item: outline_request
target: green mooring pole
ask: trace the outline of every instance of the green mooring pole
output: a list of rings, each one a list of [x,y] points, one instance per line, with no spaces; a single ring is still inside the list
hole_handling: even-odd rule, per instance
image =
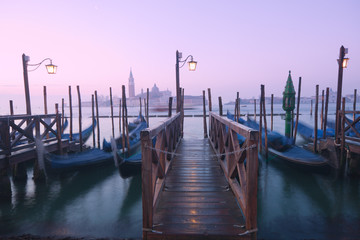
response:
[[[286,111],[285,122],[285,136],[290,137],[291,137],[291,126],[292,126],[291,122],[293,121],[292,116],[292,114],[291,114],[295,107],[295,92],[294,87],[291,76],[291,71],[289,71],[289,73],[285,88],[285,90],[283,93],[283,110]]]

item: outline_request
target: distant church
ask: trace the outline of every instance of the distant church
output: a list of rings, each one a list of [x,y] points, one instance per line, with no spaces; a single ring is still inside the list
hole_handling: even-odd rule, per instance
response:
[[[128,80],[129,80],[128,84],[129,94],[129,98],[134,98],[135,96],[135,87],[134,78],[132,73],[132,69],[130,69],[130,75]]]

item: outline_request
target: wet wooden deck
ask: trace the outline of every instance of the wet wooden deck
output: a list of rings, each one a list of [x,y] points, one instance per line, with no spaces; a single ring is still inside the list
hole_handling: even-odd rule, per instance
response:
[[[249,239],[250,235],[238,235],[245,232],[245,220],[234,195],[225,177],[221,167],[215,156],[208,139],[183,139],[176,152],[180,154],[173,159],[172,166],[167,175],[164,187],[159,196],[159,201],[154,210],[154,216],[153,231],[147,234],[148,239]]]

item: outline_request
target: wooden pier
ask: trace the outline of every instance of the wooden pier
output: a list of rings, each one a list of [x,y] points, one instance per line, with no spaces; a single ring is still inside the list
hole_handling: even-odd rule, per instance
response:
[[[26,115],[8,116],[0,117],[0,156],[1,162],[7,161],[7,164],[11,165],[21,163],[36,158],[36,148],[35,139],[37,138],[44,142],[43,143],[45,148],[48,152],[61,152],[70,146],[69,140],[65,139],[61,139],[61,122],[60,124],[61,115],[53,114],[46,115],[34,115],[30,116]],[[53,137],[49,137],[49,133],[53,133]],[[35,130],[35,136],[33,133]],[[5,163],[1,164],[5,166]]]
[[[142,143],[143,163],[142,167],[143,239],[255,239],[257,230],[256,218],[257,212],[257,173],[258,161],[257,154],[258,132],[215,114],[211,112],[209,121],[210,131],[210,139],[182,139],[180,131],[181,127],[181,112],[162,123],[157,127],[143,131],[141,138]],[[237,134],[244,136],[246,140],[242,147],[238,144]],[[247,162],[245,167],[245,158]]]

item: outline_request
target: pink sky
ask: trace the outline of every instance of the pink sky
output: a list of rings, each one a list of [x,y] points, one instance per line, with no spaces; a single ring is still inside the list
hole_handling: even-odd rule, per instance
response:
[[[9,99],[14,98],[17,104],[25,104],[21,56],[23,52],[31,58],[30,63],[37,63],[48,57],[52,58],[54,64],[58,65],[58,74],[49,76],[43,66],[29,74],[31,97],[42,96],[43,85],[47,86],[49,96],[59,103],[62,96],[67,100],[68,85],[72,86],[74,99],[76,85],[80,85],[84,101],[89,99],[94,90],[103,95],[109,95],[109,87],[113,88],[113,95],[121,95],[121,85],[127,84],[131,67],[133,71],[136,94],[142,89],[150,88],[156,83],[162,90],[169,89],[175,96],[175,50],[183,52],[184,58],[191,53],[198,62],[197,72],[189,72],[185,67],[180,70],[180,82],[186,94],[201,95],[203,89],[210,87],[214,97],[222,96],[225,102],[234,99],[238,90],[242,98],[258,97],[260,93],[260,84],[266,84],[266,95],[282,96],[289,70],[291,69],[295,87],[297,90],[298,76],[302,76],[302,96],[314,95],[316,83],[323,89],[330,86],[336,92],[338,66],[336,61],[341,44],[349,49],[349,66],[344,71],[344,80],[343,93],[353,93],[353,89],[359,87],[360,73],[360,33],[359,29],[360,17],[360,2],[354,1],[207,1],[94,1],[15,1],[0,1],[0,25],[1,33],[0,58],[0,95],[1,105],[7,108]]]

